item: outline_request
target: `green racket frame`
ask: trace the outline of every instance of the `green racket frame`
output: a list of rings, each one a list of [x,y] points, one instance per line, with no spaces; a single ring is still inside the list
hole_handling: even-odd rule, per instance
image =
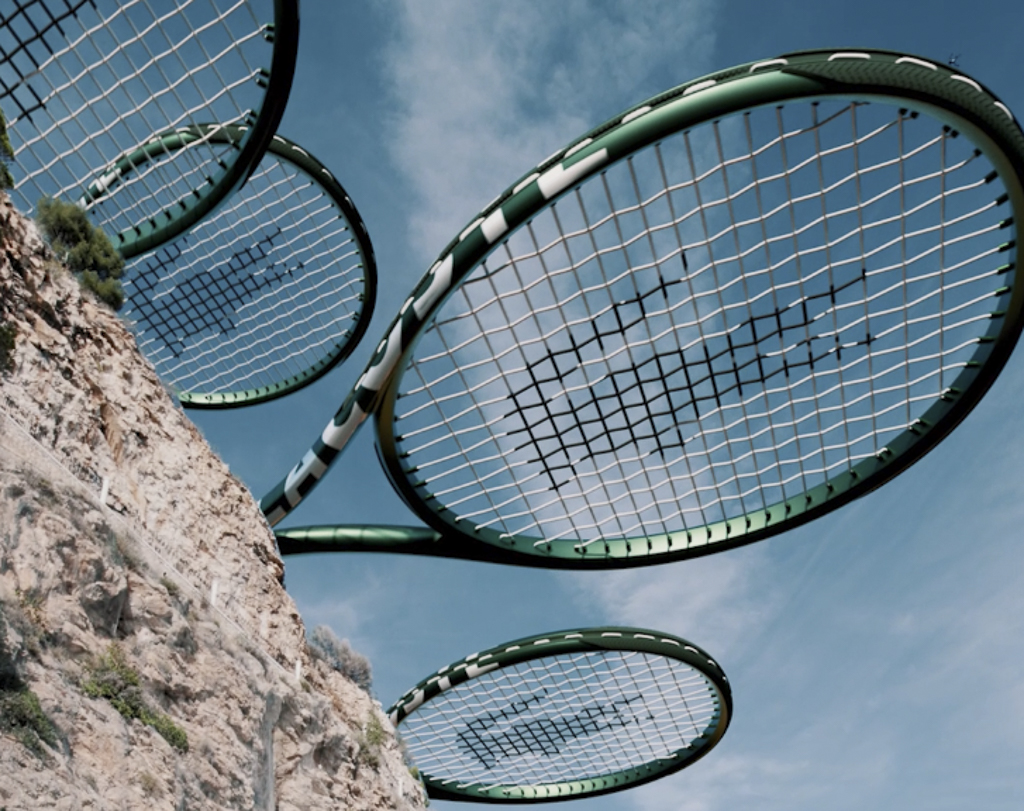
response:
[[[186,232],[211,213],[228,197],[241,186],[256,168],[270,145],[281,121],[290,94],[297,56],[299,20],[297,0],[274,0],[275,20],[273,39],[275,46],[269,76],[265,77],[266,93],[264,103],[246,135],[238,144],[238,155],[222,176],[207,188],[195,191],[192,199],[183,199],[172,209],[136,225],[133,231],[122,232],[116,236],[115,245],[126,259],[148,252]],[[139,150],[116,162],[111,171],[119,176],[132,172],[137,165],[132,158],[148,161],[174,147],[162,142],[166,136],[159,136]],[[105,193],[92,184],[83,195],[83,200],[91,204]]]
[[[177,391],[176,395],[183,407],[208,410],[227,409],[263,403],[289,395],[317,381],[347,358],[361,340],[369,324],[376,302],[377,274],[376,260],[368,231],[357,209],[344,188],[321,162],[298,145],[279,135],[274,135],[264,153],[297,167],[322,189],[343,216],[354,236],[363,274],[362,306],[348,333],[312,365],[275,383],[252,388],[221,392]],[[184,128],[159,136],[162,143],[152,154],[163,155],[203,139],[210,143],[241,144],[246,134],[240,126],[208,124]],[[145,148],[122,159],[131,166],[142,166],[151,153]]]
[[[451,781],[443,781],[420,772],[430,799],[495,803],[532,803],[558,801],[610,793],[650,782],[689,766],[710,752],[719,742],[729,726],[733,711],[732,694],[728,679],[718,663],[703,650],[687,640],[662,632],[630,627],[611,626],[568,630],[522,638],[479,652],[441,669],[409,690],[386,711],[400,733],[401,723],[421,705],[445,691],[492,670],[551,656],[604,651],[632,651],[648,653],[680,661],[699,671],[714,688],[716,709],[713,720],[702,736],[687,746],[658,761],[586,779],[538,785],[518,786],[453,785]]]

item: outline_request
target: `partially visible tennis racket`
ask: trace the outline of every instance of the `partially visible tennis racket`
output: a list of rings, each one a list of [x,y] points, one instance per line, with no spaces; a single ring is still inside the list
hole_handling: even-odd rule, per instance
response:
[[[680,770],[707,754],[725,734],[733,713],[729,682],[718,664],[694,644],[661,632],[613,627],[559,632],[517,640],[465,658],[440,670],[411,689],[388,710],[432,799],[503,803],[558,801],[603,794],[636,786]]]
[[[149,251],[195,225],[243,182],[260,160],[283,115],[295,67],[298,33],[298,0],[179,0],[171,5],[148,0],[8,0],[0,25],[0,101],[15,152],[15,203],[28,213],[42,196],[73,199],[86,208],[126,258]],[[246,135],[239,143],[203,138],[182,149],[170,149],[162,133],[208,121],[246,125]],[[124,155],[145,154],[145,171],[139,171]]]
[[[601,126],[527,175],[482,212],[444,252],[405,304],[358,384],[307,455],[261,503],[271,523],[279,523],[308,494],[368,414],[376,413],[379,452],[390,479],[429,531],[341,526],[293,537],[292,551],[327,535],[327,547],[417,551],[550,567],[605,568],[654,563],[704,554],[768,537],[826,513],[886,482],[937,444],[979,401],[1007,360],[1020,334],[1023,291],[1017,265],[1017,223],[1024,210],[1024,135],[1009,110],[978,82],[945,65],[897,52],[805,52],[738,67],[677,87]]]
[[[186,235],[148,255],[134,259],[126,269],[127,318],[133,322],[141,350],[176,391],[183,407],[226,408],[253,404],[284,396],[315,381],[349,355],[367,328],[375,301],[376,267],[370,237],[352,201],[333,175],[312,154],[277,134],[256,171],[222,207]],[[176,131],[179,150],[200,139],[214,145],[242,141],[245,133],[241,127],[210,125]]]

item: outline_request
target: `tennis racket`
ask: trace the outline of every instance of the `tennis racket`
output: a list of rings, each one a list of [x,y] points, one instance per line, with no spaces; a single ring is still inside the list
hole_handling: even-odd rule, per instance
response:
[[[732,716],[731,690],[724,672],[703,650],[682,639],[655,631],[618,627],[566,631],[517,640],[468,657],[438,671],[409,690],[388,711],[432,799],[503,803],[557,801],[609,793],[645,783],[682,769],[707,754],[724,735]]]
[[[225,408],[254,404],[283,396],[313,382],[347,357],[366,329],[376,299],[376,264],[368,233],[352,201],[333,175],[310,152],[276,134],[258,168],[236,194],[186,235],[127,265],[127,318],[133,322],[139,346],[164,380],[170,382],[184,407]],[[179,129],[171,149],[187,149],[192,142],[241,143],[246,132],[238,126],[209,125]]]
[[[491,204],[448,246],[405,304],[352,393],[303,459],[261,502],[272,525],[286,517],[312,489],[368,414],[375,413],[379,454],[392,482],[428,529],[337,527],[281,532],[283,552],[331,548],[421,552],[551,567],[606,568],[654,563],[705,554],[770,536],[816,518],[883,484],[927,453],[969,413],[1006,363],[1022,326],[1016,224],[1024,211],[1024,135],[1009,110],[978,82],[943,64],[886,51],[815,51],[739,66],[677,87],[604,124],[537,167]]]
[[[295,67],[298,33],[298,0],[181,0],[169,6],[148,0],[10,0],[0,25],[0,101],[15,151],[15,203],[29,213],[41,196],[70,198],[86,209],[126,258],[148,251],[190,229],[236,189],[258,164],[283,115]],[[246,125],[246,134],[239,142],[202,138],[178,150],[165,133],[208,121]],[[145,155],[146,170],[137,172],[131,156]]]

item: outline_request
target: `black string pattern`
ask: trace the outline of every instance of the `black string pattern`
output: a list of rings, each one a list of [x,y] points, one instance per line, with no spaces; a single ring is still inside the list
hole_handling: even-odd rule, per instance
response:
[[[629,710],[629,704],[640,700],[640,696],[622,697],[606,702],[594,702],[566,716],[554,717],[539,716],[520,721],[516,720],[529,714],[531,705],[541,702],[547,697],[547,690],[539,694],[512,701],[507,707],[473,718],[457,735],[458,747],[488,769],[494,768],[501,759],[531,755],[542,756],[558,756],[565,747],[585,737],[612,730],[639,721]],[[513,721],[498,732],[502,721]],[[654,720],[649,714],[646,720]]]
[[[302,268],[301,262],[290,268],[270,257],[276,240],[283,233],[277,229],[232,252],[223,265],[187,278],[164,298],[154,300],[153,293],[161,280],[170,276],[182,258],[182,247],[177,243],[161,249],[143,261],[133,286],[132,309],[136,317],[145,321],[147,331],[154,333],[170,350],[175,358],[179,358],[185,340],[208,332],[221,335],[233,331],[239,308],[250,301],[259,293],[280,282]]]
[[[720,409],[728,396],[742,397],[745,384],[748,390],[767,384],[776,375],[786,376],[827,360],[834,353],[840,362],[843,347],[837,334],[818,333],[813,325],[836,307],[836,296],[850,286],[866,282],[864,274],[822,293],[808,295],[774,312],[751,316],[729,331],[714,356],[707,342],[683,351],[653,352],[634,366],[615,368],[600,383],[568,393],[559,407],[533,396],[538,389],[564,378],[558,366],[573,370],[582,365],[583,352],[592,341],[599,347],[638,325],[646,317],[644,301],[660,291],[668,304],[667,287],[685,283],[678,278],[631,299],[616,302],[600,317],[568,333],[569,346],[526,364],[530,384],[510,394],[514,412],[522,415],[522,426],[507,433],[512,442],[524,435],[516,450],[531,446],[536,453],[529,461],[541,465],[555,490],[572,480],[574,465],[607,453],[620,453],[628,448],[650,448],[660,454],[685,448],[686,427],[698,425],[702,411]],[[783,346],[780,356],[762,355],[763,343]],[[626,411],[628,422],[615,420],[629,397],[637,404]],[[848,347],[870,343],[867,333],[862,340],[848,341]]]

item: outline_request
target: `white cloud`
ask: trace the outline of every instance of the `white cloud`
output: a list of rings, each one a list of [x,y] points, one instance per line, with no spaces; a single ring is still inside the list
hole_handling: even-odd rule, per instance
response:
[[[395,109],[390,124],[390,149],[401,172],[408,177],[419,207],[410,224],[412,246],[428,262],[493,198],[553,152],[626,107],[705,71],[712,45],[710,0],[660,0],[656,2],[613,4],[577,0],[489,3],[466,0],[401,0],[394,41],[385,56]]]
[[[565,576],[579,601],[599,608],[609,624],[631,625],[678,634],[706,649],[713,658],[727,659],[734,650],[744,648],[775,615],[782,600],[770,571],[772,564],[765,547],[752,546],[745,549],[664,566],[633,569],[598,575],[587,571]]]

